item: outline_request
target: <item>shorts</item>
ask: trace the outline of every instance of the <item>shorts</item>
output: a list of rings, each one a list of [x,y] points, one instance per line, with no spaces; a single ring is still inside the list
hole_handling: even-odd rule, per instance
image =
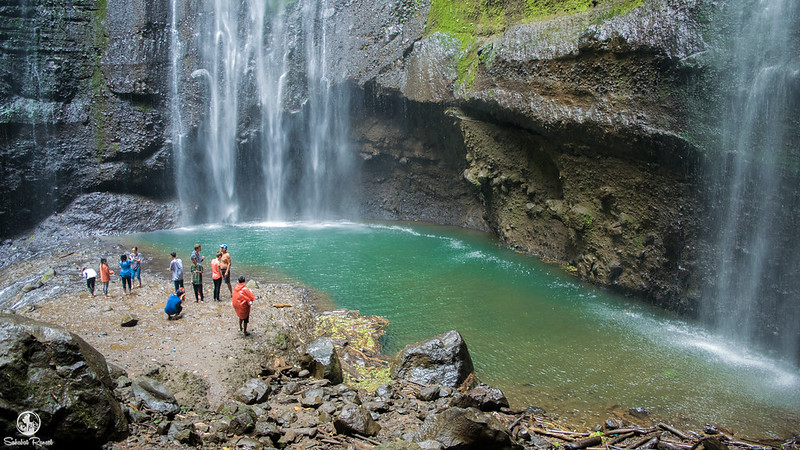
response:
[[[228,284],[230,283],[230,274],[227,268],[220,268],[220,272],[222,276],[223,281]]]

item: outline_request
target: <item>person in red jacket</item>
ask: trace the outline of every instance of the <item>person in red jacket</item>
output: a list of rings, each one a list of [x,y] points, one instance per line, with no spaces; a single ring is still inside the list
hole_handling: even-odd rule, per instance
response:
[[[245,286],[245,276],[240,276],[237,284],[232,293],[232,305],[239,319],[239,329],[243,332],[245,336],[250,336],[247,327],[249,322],[250,306],[255,299],[253,292]]]

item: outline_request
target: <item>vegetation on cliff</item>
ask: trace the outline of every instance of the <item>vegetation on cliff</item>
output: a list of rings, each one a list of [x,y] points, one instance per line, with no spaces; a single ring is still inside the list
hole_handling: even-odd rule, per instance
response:
[[[458,63],[458,84],[469,89],[474,79],[477,65],[489,59],[490,52],[484,52],[482,48],[486,40],[491,36],[496,35],[515,25],[592,11],[594,13],[585,15],[585,26],[599,23],[611,17],[629,12],[642,4],[643,0],[509,0],[505,1],[477,0],[458,1],[448,0],[432,0],[426,23],[426,35],[441,33],[453,36],[461,42],[462,56]]]

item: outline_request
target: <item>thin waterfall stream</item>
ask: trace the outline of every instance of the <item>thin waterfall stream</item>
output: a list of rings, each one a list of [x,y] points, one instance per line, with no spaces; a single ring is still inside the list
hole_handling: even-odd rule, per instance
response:
[[[744,344],[761,343],[776,356],[797,364],[800,360],[800,281],[796,275],[796,268],[800,262],[800,245],[796,231],[800,210],[796,181],[797,164],[800,159],[798,143],[793,141],[791,129],[795,127],[800,103],[800,46],[798,40],[800,17],[800,3],[793,0],[731,2],[725,12],[733,30],[724,57],[720,83],[728,87],[730,93],[723,103],[721,154],[712,157],[709,171],[712,194],[714,278],[704,293],[704,316],[711,318],[718,332],[732,341]]]

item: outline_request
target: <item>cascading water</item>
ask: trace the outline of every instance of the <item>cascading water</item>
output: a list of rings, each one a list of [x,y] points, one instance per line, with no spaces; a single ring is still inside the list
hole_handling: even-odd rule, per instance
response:
[[[800,156],[798,125],[800,110],[800,3],[795,0],[750,0],[728,2],[724,9],[733,32],[729,38],[720,83],[729,92],[722,116],[722,156],[712,159],[712,209],[715,227],[715,270],[717,274],[704,296],[707,300],[705,315],[714,321],[720,332],[737,342],[759,342],[779,356],[797,364],[800,350],[800,279],[797,275],[800,251],[796,230],[800,217],[797,185]]]
[[[197,67],[193,67],[187,80],[200,98],[196,124],[188,134],[193,135],[183,144],[177,184],[183,183],[181,201],[188,206],[190,220],[197,222],[234,222],[246,220],[328,219],[345,217],[352,218],[351,200],[355,195],[352,156],[346,141],[348,108],[346,88],[333,88],[338,80],[328,69],[327,32],[334,9],[323,0],[230,2],[219,0],[208,0],[198,8],[201,14],[197,21]],[[190,103],[189,99],[178,99],[179,104]]]
[[[179,63],[182,59],[183,53],[183,48],[179,33],[178,24],[178,0],[171,0],[170,5],[171,14],[170,29],[170,107],[172,146],[173,153],[176,159],[176,165],[178,173],[184,173],[185,162],[184,157],[184,134],[180,104],[180,98],[179,93],[181,88],[180,79],[180,68]],[[185,189],[188,185],[179,183],[177,191],[181,204],[187,204],[182,200],[189,195]]]

